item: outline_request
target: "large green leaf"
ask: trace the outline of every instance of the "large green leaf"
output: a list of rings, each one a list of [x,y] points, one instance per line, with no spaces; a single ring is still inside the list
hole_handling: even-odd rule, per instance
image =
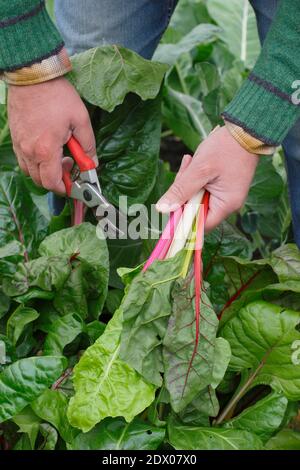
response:
[[[47,228],[47,221],[39,211],[33,202],[24,184],[22,176],[16,172],[6,171],[1,171],[0,178],[0,248],[12,241],[17,240],[23,245],[25,256],[35,254],[40,241],[45,237]]]
[[[115,45],[109,45],[98,47],[79,54],[73,55],[72,60],[73,71],[68,75],[71,82],[76,88],[79,93],[86,101],[103,109],[109,112],[113,111],[116,106],[122,103],[126,95],[130,92],[137,94],[144,100],[155,98],[159,92],[163,77],[167,66],[144,59],[134,52],[123,47]]]
[[[87,349],[74,369],[73,381],[75,390],[75,396],[71,398],[68,410],[68,418],[71,424],[86,432],[106,417],[114,417],[123,416],[128,423],[138,414],[144,410],[155,398],[155,387],[149,384],[129,365],[119,359],[120,341],[120,336],[122,328],[122,313],[119,309],[110,321],[103,335],[91,346]]]
[[[39,313],[35,309],[23,306],[19,306],[12,314],[9,318],[7,322],[7,335],[14,345],[16,345],[20,337],[24,330],[27,325],[35,320],[39,317]]]
[[[266,449],[271,450],[300,450],[300,433],[289,429],[282,429],[277,435],[270,439],[266,446]]]
[[[203,390],[194,398],[192,402],[187,405],[178,415],[183,424],[194,426],[202,426],[206,427],[210,426],[210,420],[209,418],[218,416],[219,410],[219,403],[215,391],[210,385]]]
[[[61,375],[66,365],[66,358],[52,356],[44,357],[33,357],[20,360],[7,367],[0,375],[0,422],[4,421],[19,413],[25,406],[29,404],[35,399]]]
[[[163,428],[158,428],[136,418],[128,424],[122,419],[115,419],[107,418],[87,433],[80,433],[68,447],[71,450],[154,450],[158,448],[164,439],[165,431]]]
[[[171,420],[168,426],[169,443],[177,450],[258,450],[262,448],[262,444],[259,438],[254,434],[244,430],[226,429],[207,427],[185,426]]]
[[[53,298],[54,290],[61,289],[68,278],[70,274],[71,268],[68,257],[63,254],[59,256],[44,256],[25,263],[19,263],[13,276],[3,278],[3,290],[8,296],[13,297],[18,296],[18,300],[25,303],[27,301],[33,298]]]
[[[219,28],[214,25],[210,24],[201,24],[196,26],[185,36],[179,41],[175,44],[160,44],[156,50],[154,55],[154,59],[158,61],[173,65],[181,54],[185,53],[190,51],[196,47],[202,44],[208,44],[214,41],[217,37],[220,32]]]
[[[169,43],[168,38],[176,36],[177,40],[188,33],[196,26],[202,23],[208,23],[211,21],[207,11],[206,5],[200,0],[180,0],[171,18],[168,29],[162,39],[164,43]]]
[[[44,421],[48,422],[56,428],[62,438],[67,442],[71,442],[78,433],[78,431],[70,426],[66,416],[68,401],[67,397],[61,392],[57,390],[49,390],[47,389],[34,401],[31,403],[31,407],[37,416]]]
[[[58,290],[55,297],[54,302],[56,308],[61,314],[76,313],[83,317],[90,316],[97,319],[103,307],[107,292],[108,282],[108,271],[109,267],[107,246],[104,237],[97,237],[96,227],[88,223],[86,223],[54,233],[45,239],[40,246],[39,251],[41,255],[50,257],[54,255],[69,258],[68,264],[72,270],[70,275],[64,284]]]
[[[182,267],[184,252],[180,252],[176,257],[163,261],[157,261],[152,264],[146,272],[141,272],[134,277],[130,285],[126,286],[126,292],[120,308],[123,313],[123,327],[121,337],[121,342],[120,357],[134,368],[150,382],[160,387],[162,381],[160,373],[163,371],[162,354],[162,342],[165,336],[168,320],[171,313],[171,300],[170,296],[172,287],[175,281],[180,275]]]
[[[284,418],[287,407],[288,401],[283,395],[273,392],[266,397],[260,400],[252,406],[244,410],[241,414],[224,424],[225,428],[241,429],[253,432],[260,437],[263,442],[265,442],[272,437],[272,436],[279,428]]]
[[[211,16],[222,29],[220,36],[228,46],[231,52],[238,58],[243,61],[248,68],[252,68],[258,55],[260,49],[257,29],[255,17],[253,10],[248,0],[233,0],[226,2],[219,0],[208,0],[207,5],[209,13]]]
[[[195,151],[200,142],[206,138],[213,127],[203,109],[202,103],[194,97],[177,91],[169,87],[165,87],[164,92],[164,98],[162,111],[164,119],[167,124],[177,136],[181,138],[188,147],[193,151]]]
[[[261,301],[251,303],[241,309],[237,315],[226,323],[221,331],[221,335],[230,342],[232,353],[230,364],[230,369],[236,371],[248,370],[246,385],[244,385],[244,392],[254,386],[260,384],[268,384],[277,391],[282,393],[291,400],[300,400],[300,366],[293,362],[292,345],[300,339],[300,334],[296,328],[300,321],[300,313],[282,308],[276,305]]]
[[[83,330],[84,325],[80,315],[70,313],[56,320],[50,325],[48,330],[48,334],[45,340],[44,347],[44,355],[58,355],[62,354],[65,346],[73,341]]]
[[[128,204],[145,202],[154,186],[157,174],[157,165],[160,146],[161,123],[160,112],[161,105],[160,96],[155,99],[144,102],[136,96],[131,95],[126,98],[123,104],[110,114],[106,114],[102,117],[100,130],[96,131],[97,151],[101,158],[102,165],[99,174],[104,193],[110,202],[119,205],[119,197],[123,195],[128,197]]]
[[[7,277],[11,276],[15,273],[18,263],[24,261],[24,246],[20,242],[16,240],[12,240],[12,241],[8,243],[3,246],[0,246],[0,274],[2,278],[2,275]],[[1,285],[1,280],[0,283]]]
[[[211,384],[214,359],[214,351],[218,321],[214,311],[204,290],[201,297],[199,334],[197,342],[195,315],[194,283],[187,279],[175,283],[172,293],[172,310],[163,344],[164,376],[165,384],[170,394],[170,398],[172,407],[176,412],[180,411],[198,395],[199,391]]]
[[[40,420],[37,415],[33,412],[30,406],[25,407],[20,413],[13,417],[13,421],[19,428],[18,432],[27,434],[31,445],[31,449],[34,449],[35,443],[39,432]]]

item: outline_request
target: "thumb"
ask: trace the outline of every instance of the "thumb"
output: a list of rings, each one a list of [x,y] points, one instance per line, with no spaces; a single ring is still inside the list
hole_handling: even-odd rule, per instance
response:
[[[92,158],[98,167],[99,162],[96,151],[96,145],[95,138],[90,119],[87,110],[85,115],[84,112],[83,116],[77,118],[73,122],[73,129],[72,133],[82,147],[85,153]]]
[[[163,195],[156,205],[156,209],[160,212],[165,213],[176,211],[180,207],[208,183],[209,177],[206,171],[202,171],[197,160],[193,159],[192,161],[182,173],[177,176],[174,182],[167,192]]]

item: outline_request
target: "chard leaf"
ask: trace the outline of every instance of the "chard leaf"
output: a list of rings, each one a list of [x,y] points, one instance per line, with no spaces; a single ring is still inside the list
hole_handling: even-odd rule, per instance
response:
[[[66,361],[64,357],[46,356],[44,357],[33,357],[20,360],[7,367],[0,375],[0,401],[1,405],[0,412],[0,423],[21,412],[23,408],[34,400],[60,376],[66,365]]]
[[[71,450],[152,450],[157,449],[163,441],[165,433],[164,429],[155,427],[137,418],[127,424],[123,419],[115,419],[107,418],[101,423],[95,426],[92,430],[87,433],[81,433],[76,436],[72,443],[67,447]]]
[[[171,290],[176,279],[180,276],[185,253],[182,251],[176,257],[162,261],[157,261],[152,264],[147,271],[138,273],[133,279],[131,283],[126,286],[126,292],[121,305],[120,309],[123,313],[123,326],[121,338],[120,358],[126,362],[137,371],[151,383],[160,386],[162,382],[160,372],[163,372],[162,351],[162,342],[165,336],[169,317],[171,313]]]
[[[54,307],[63,315],[75,312],[83,318],[90,316],[97,319],[103,307],[107,292],[109,263],[108,258],[108,252],[105,239],[96,236],[96,227],[88,223],[85,223],[74,227],[62,230],[51,235],[44,240],[40,246],[39,251],[42,256],[46,257],[50,257],[55,254],[61,257],[67,257],[69,267],[71,263],[71,273],[63,285],[59,287],[54,300]]]
[[[201,44],[208,44],[216,40],[217,36],[220,32],[219,28],[214,25],[210,24],[199,24],[193,28],[190,32],[179,41],[175,44],[160,44],[156,50],[154,56],[154,60],[161,62],[164,62],[170,65],[173,65],[181,54],[185,53],[190,51]]]
[[[107,417],[114,417],[123,416],[128,423],[152,403],[155,396],[155,387],[144,381],[142,377],[129,365],[119,359],[120,341],[120,336],[122,328],[122,313],[119,309],[109,322],[103,335],[91,346],[87,349],[74,369],[73,381],[75,390],[75,396],[71,398],[68,410],[68,418],[71,424],[85,432],[91,429],[99,422]]]
[[[18,240],[14,240],[0,247],[0,274],[7,277],[11,276],[15,273],[16,269],[16,265],[24,260],[24,247]]]
[[[41,423],[39,427],[39,430],[43,438],[44,438],[42,443],[39,448],[39,450],[54,450],[58,439],[58,435],[56,431],[52,426],[47,423]]]
[[[125,100],[122,106],[118,107],[113,113],[104,115],[102,118],[100,131],[96,131],[97,151],[101,158],[102,165],[99,174],[101,184],[105,195],[110,202],[119,205],[119,197],[125,194],[128,198],[128,205],[135,203],[144,203],[149,196],[156,181],[161,131],[161,101],[160,96],[155,99],[144,102],[135,95],[129,95]]]
[[[177,450],[258,450],[262,449],[262,443],[258,436],[254,434],[244,430],[226,429],[210,427],[205,427],[187,426],[177,423],[173,420],[170,420],[168,427],[169,443]]]
[[[277,275],[281,283],[288,283],[292,281],[297,281],[295,284],[299,283],[300,279],[300,252],[298,247],[294,244],[286,244],[274,251],[271,256],[270,263],[272,267]]]
[[[38,416],[33,412],[29,406],[23,409],[20,413],[13,417],[13,421],[19,428],[18,432],[27,434],[31,444],[31,448],[34,449],[35,443],[39,432],[40,420]]]
[[[18,296],[21,301],[21,295],[24,302],[34,298],[44,297],[44,292],[46,292],[46,297],[51,298],[53,295],[52,290],[61,288],[68,277],[70,273],[70,267],[67,256],[56,256],[54,255],[50,257],[43,256],[27,263],[19,263],[16,272],[12,278],[4,278],[3,283],[3,291],[9,296],[14,297]],[[25,296],[22,294],[28,294]]]
[[[49,327],[47,336],[44,345],[44,355],[61,355],[65,346],[72,342],[83,330],[83,322],[80,316],[76,314],[68,314],[64,316],[59,318],[52,323]]]
[[[44,421],[48,422],[56,428],[62,438],[67,442],[71,442],[78,433],[78,431],[71,427],[67,419],[66,420],[66,415],[68,404],[68,400],[66,396],[61,392],[57,390],[51,390],[47,389],[34,401],[31,403],[31,407],[37,416]]]
[[[71,60],[73,69],[69,76],[70,81],[76,88],[79,93],[86,101],[107,111],[112,112],[116,106],[122,103],[126,95],[130,92],[137,94],[144,100],[153,99],[158,95],[163,77],[166,70],[166,66],[152,61],[146,60],[134,52],[123,47],[115,45],[109,45],[90,49],[85,52],[74,55]]]
[[[258,384],[269,384],[275,391],[282,392],[289,400],[300,400],[300,366],[293,362],[293,343],[300,340],[300,334],[296,328],[300,321],[300,313],[292,310],[284,309],[276,305],[261,301],[251,303],[241,309],[237,315],[226,323],[220,334],[229,341],[232,353],[229,369],[235,371],[248,371],[246,390]]]
[[[227,45],[232,53],[239,59],[243,61],[248,68],[252,68],[253,67],[260,50],[256,21],[254,12],[251,6],[247,0],[232,0],[229,2],[224,2],[221,0],[210,0],[207,5],[208,9],[210,15],[222,29],[220,35],[222,39]]]
[[[46,234],[47,228],[47,221],[39,211],[33,202],[24,184],[23,178],[21,174],[15,172],[2,170],[0,177],[0,246],[3,247],[8,243],[18,240],[23,247],[23,252],[26,260],[30,255],[35,255],[39,244]]]
[[[187,278],[175,283],[172,293],[172,311],[163,343],[164,377],[166,387],[170,394],[171,404],[174,411],[179,412],[199,394],[199,390],[205,389],[213,381],[212,374],[214,362],[214,353],[218,320],[206,294],[203,290],[201,297],[199,342],[196,350],[195,306],[194,303],[194,283]]]
[[[39,317],[39,313],[35,309],[23,306],[19,306],[12,314],[9,318],[7,322],[7,336],[12,342],[15,347],[20,337],[27,325],[35,320]]]
[[[218,416],[219,410],[219,403],[215,391],[210,385],[203,390],[194,398],[192,402],[187,405],[178,415],[178,416],[182,422],[187,425],[198,426],[202,426],[206,427],[210,426],[210,422],[209,418]]]
[[[247,430],[254,433],[259,436],[264,443],[269,440],[280,426],[284,418],[287,407],[288,401],[283,395],[273,392],[266,397],[260,400],[252,406],[246,409],[236,417],[225,423],[223,427],[226,428],[240,429]]]
[[[213,389],[216,389],[224,377],[231,358],[231,351],[229,342],[222,337],[218,337],[215,341],[214,360],[212,372],[212,378],[211,385]]]
[[[300,450],[300,433],[289,429],[283,429],[275,436],[269,440],[266,446],[266,450]]]

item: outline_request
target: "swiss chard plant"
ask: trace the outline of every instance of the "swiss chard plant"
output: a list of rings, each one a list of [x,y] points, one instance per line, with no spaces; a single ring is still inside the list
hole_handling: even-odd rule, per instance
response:
[[[204,238],[204,247],[196,234],[203,236],[204,215],[200,212],[191,220],[190,243],[177,250],[173,243],[135,237],[112,240],[102,238],[91,213],[86,213],[86,223],[71,227],[72,204],[67,202],[61,216],[50,217],[45,191],[38,188],[17,169],[8,127],[5,104],[0,107],[0,448],[10,450],[38,450],[167,449],[300,449],[300,253],[292,239],[284,168],[280,152],[273,158],[262,157],[246,203],[240,211]],[[192,153],[199,143],[220,121],[220,111],[231,99],[255,61],[259,48],[252,10],[239,0],[229,2],[181,0],[152,61],[144,60],[133,52],[116,45],[99,47],[74,56],[70,79],[88,106],[96,137],[100,160],[99,175],[105,196],[117,206],[120,196],[127,196],[130,204],[143,203],[149,210],[173,181],[176,162],[167,156],[187,147]],[[186,212],[186,208],[174,218],[173,236]]]

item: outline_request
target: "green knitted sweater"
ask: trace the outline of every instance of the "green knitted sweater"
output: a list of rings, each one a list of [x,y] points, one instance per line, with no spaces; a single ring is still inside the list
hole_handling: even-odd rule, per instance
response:
[[[281,0],[276,15],[257,62],[253,70],[233,100],[227,107],[223,114],[224,118],[241,126],[250,134],[271,145],[279,145],[296,121],[300,116],[300,107],[292,98],[296,80],[300,80],[300,0]],[[41,0],[0,0],[0,71],[11,71],[40,61],[58,52],[63,46],[63,42],[57,30],[51,21],[45,9],[45,2]]]
[[[59,33],[49,17],[45,7],[45,2],[41,0],[0,0],[0,72],[7,71],[13,71],[40,61],[53,55],[58,52],[64,45],[63,41]]]

